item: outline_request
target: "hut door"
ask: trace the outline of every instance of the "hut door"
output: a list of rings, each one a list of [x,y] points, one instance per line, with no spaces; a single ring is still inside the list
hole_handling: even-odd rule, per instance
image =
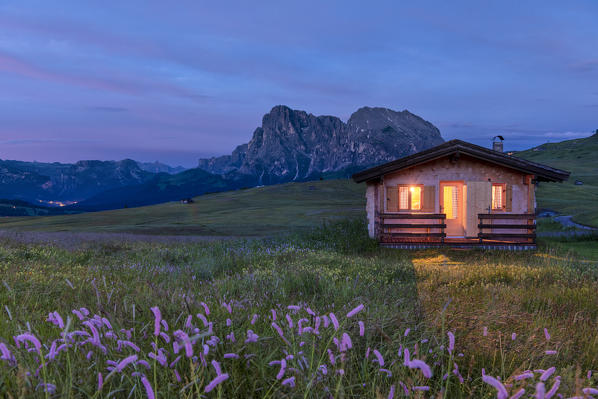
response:
[[[440,182],[440,212],[446,214],[446,231],[447,237],[464,237],[465,233],[463,223],[464,218],[463,195],[463,182]]]
[[[489,209],[491,208],[491,183],[487,181],[466,181],[467,189],[466,207],[467,211],[466,220],[466,233],[467,237],[477,238],[479,232],[478,225],[479,221],[478,214],[483,213],[489,213]]]

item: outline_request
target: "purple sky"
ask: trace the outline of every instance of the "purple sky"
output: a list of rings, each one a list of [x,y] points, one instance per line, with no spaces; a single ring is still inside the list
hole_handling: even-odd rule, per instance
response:
[[[508,149],[521,149],[546,142],[590,135],[598,126],[598,0],[554,1],[346,1],[199,1],[73,1],[0,1],[0,159],[72,162],[81,159],[135,159],[195,167],[197,158],[228,153],[237,145],[248,141],[264,114],[278,103],[317,114],[333,114],[345,120],[358,108],[365,105],[412,111],[438,126],[445,139],[459,138],[488,146],[492,135],[503,134]]]

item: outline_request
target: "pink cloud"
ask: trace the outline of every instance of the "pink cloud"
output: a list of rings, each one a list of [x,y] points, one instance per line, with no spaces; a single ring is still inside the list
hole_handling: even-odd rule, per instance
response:
[[[155,81],[149,82],[136,78],[124,77],[117,79],[106,79],[62,73],[40,67],[32,63],[0,51],[0,71],[6,72],[25,77],[55,83],[123,94],[138,96],[153,92],[175,96],[190,99],[195,101],[205,99],[206,96],[199,94],[185,88],[165,82]],[[117,75],[115,73],[106,72],[112,75]]]

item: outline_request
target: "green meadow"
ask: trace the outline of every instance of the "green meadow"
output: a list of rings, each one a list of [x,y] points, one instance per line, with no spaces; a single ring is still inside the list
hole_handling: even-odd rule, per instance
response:
[[[539,250],[523,252],[442,249],[414,251],[383,249],[367,237],[364,220],[365,188],[346,179],[262,187],[197,197],[192,205],[175,202],[146,207],[74,215],[2,218],[0,228],[0,397],[132,398],[181,397],[329,398],[389,398],[406,397],[493,398],[503,391],[516,397],[569,396],[588,397],[598,389],[598,243],[596,234],[577,236],[550,218],[539,220]],[[518,155],[573,171],[570,183],[539,185],[537,206],[568,214],[580,223],[597,226],[596,192],[598,171],[580,153],[580,142],[575,140],[560,148],[547,147]],[[589,147],[594,136],[581,143]],[[585,185],[572,184],[579,178]]]
[[[362,221],[334,221],[325,226],[273,239],[265,239],[161,243],[119,239],[91,240],[75,232],[73,240],[51,243],[32,243],[28,233],[2,238],[0,249],[0,354],[3,343],[9,352],[0,363],[0,395],[4,397],[187,397],[314,397],[375,397],[419,397],[497,397],[496,389],[484,380],[483,373],[500,379],[510,394],[522,389],[533,395],[539,383],[564,395],[583,395],[583,390],[598,386],[598,377],[592,372],[598,363],[598,258],[587,259],[565,248],[542,245],[538,251],[525,253],[445,250],[405,251],[379,248],[367,236]],[[153,307],[158,307],[166,323],[156,323]],[[419,368],[416,360],[429,366],[429,375]],[[346,315],[360,304],[364,307],[352,317]],[[32,335],[40,341],[39,349],[28,337]],[[335,328],[331,312],[339,323]]]
[[[0,218],[0,230],[59,231],[71,231],[76,232],[87,231],[112,233],[117,232],[162,235],[194,235],[224,237],[241,237],[274,236],[291,231],[304,231],[319,225],[324,221],[345,218],[363,217],[365,204],[365,187],[346,180],[329,180],[303,183],[292,183],[204,195],[194,198],[194,203],[188,204],[173,202],[151,206],[81,214],[46,217],[14,217]]]
[[[557,143],[547,143],[532,149],[517,153],[516,155],[529,160],[569,171],[571,175],[567,182],[560,184],[540,183],[537,192],[538,208],[551,209],[565,215],[572,215],[575,222],[589,226],[598,227],[598,162],[596,162],[596,154],[598,154],[598,132],[592,136],[586,138],[570,140]],[[577,179],[584,185],[575,185]]]

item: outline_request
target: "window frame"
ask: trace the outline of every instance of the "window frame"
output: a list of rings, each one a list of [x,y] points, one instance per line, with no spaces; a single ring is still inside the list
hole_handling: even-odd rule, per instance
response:
[[[502,212],[506,211],[507,207],[506,206],[507,195],[506,190],[507,192],[507,183],[498,183],[492,182],[491,187],[491,211],[498,211]],[[499,208],[494,208],[494,187],[499,185],[502,189],[501,190],[501,207]]]
[[[410,211],[421,212],[425,208],[423,203],[424,199],[424,184],[398,184],[397,187],[398,195],[397,193],[398,199],[397,197],[398,203],[398,212],[405,211]],[[412,194],[411,187],[418,187],[420,190],[420,205],[419,209],[413,209]],[[408,194],[408,202],[409,208],[401,208],[401,204],[400,191],[401,187],[406,187]]]

